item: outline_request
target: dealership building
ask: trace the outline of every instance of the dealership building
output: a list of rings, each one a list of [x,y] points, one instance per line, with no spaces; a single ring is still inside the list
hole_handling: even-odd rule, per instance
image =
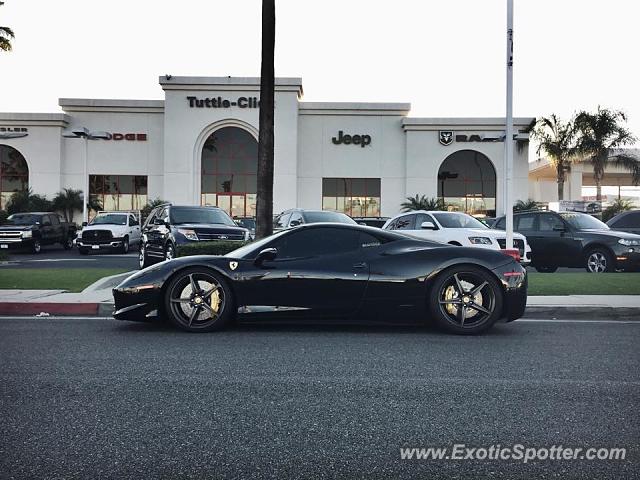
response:
[[[0,113],[0,209],[5,209],[12,192],[29,188],[50,198],[63,188],[85,189],[109,210],[138,209],[157,197],[179,204],[219,206],[235,216],[252,216],[255,212],[260,78],[204,77],[176,77],[167,75],[159,78],[165,100],[59,99],[62,113]],[[441,197],[452,210],[491,215],[500,214],[504,207],[504,118],[411,118],[409,103],[346,103],[304,102],[301,78],[277,78],[275,84],[275,130],[274,213],[291,207],[338,210],[354,216],[390,216],[398,213],[407,196]],[[533,118],[514,119],[514,200],[528,197],[528,131]]]

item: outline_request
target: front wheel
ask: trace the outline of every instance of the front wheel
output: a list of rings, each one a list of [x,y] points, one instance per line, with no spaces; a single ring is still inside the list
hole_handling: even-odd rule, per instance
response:
[[[503,300],[503,294],[500,286],[495,278],[489,272],[473,266],[460,266],[446,270],[436,278],[430,292],[430,311],[439,326],[450,332],[458,334],[478,334],[487,330],[499,319],[502,312]]]
[[[121,247],[121,252],[125,254],[128,253],[129,249],[129,241],[128,237],[124,237],[122,246]]]
[[[41,241],[38,239],[34,239],[32,244],[32,248],[31,248],[33,253],[38,254],[41,252]]]
[[[602,248],[595,248],[586,255],[585,266],[586,271],[590,273],[595,273],[612,272],[615,270],[614,265],[614,259],[610,252]]]
[[[181,272],[170,281],[167,287],[165,295],[165,309],[171,322],[180,329],[191,332],[208,332],[222,329],[233,317],[234,305],[232,294],[224,281],[216,272],[203,268],[191,268]]]
[[[70,250],[73,246],[73,240],[71,237],[67,237],[66,242],[65,240],[62,244],[64,249],[66,250]]]
[[[175,258],[175,248],[172,243],[168,243],[165,248],[165,260],[171,260]]]
[[[140,245],[139,254],[139,265],[140,269],[143,269],[151,265],[151,262],[150,262],[146,253],[146,249],[145,249],[143,244]]]

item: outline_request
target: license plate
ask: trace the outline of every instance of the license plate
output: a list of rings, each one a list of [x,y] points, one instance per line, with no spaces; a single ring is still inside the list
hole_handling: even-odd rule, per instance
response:
[[[6,244],[1,244],[0,247],[2,249],[7,249],[10,247]]]
[[[93,245],[91,248],[96,250],[100,248],[100,246],[98,245]]]

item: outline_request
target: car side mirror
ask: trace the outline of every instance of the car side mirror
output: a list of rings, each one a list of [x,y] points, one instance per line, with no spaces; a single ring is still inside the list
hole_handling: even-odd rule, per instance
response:
[[[82,227],[86,227],[88,224],[89,223],[85,221],[83,222],[82,223]]]
[[[299,220],[292,220],[289,225],[291,227],[293,227],[301,225],[301,221]]]
[[[272,247],[273,248],[267,248],[260,251],[257,256],[254,262],[255,266],[260,266],[266,261],[273,261],[277,256],[277,249]]]
[[[433,222],[426,221],[421,223],[421,229],[435,230],[437,229]]]

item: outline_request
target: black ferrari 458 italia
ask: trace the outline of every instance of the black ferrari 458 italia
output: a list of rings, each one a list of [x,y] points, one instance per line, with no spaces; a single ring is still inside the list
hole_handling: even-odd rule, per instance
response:
[[[115,305],[114,317],[121,320],[144,321],[168,320],[181,329],[193,332],[218,331],[237,318],[242,321],[294,321],[376,322],[405,324],[432,320],[450,332],[465,334],[481,333],[500,320],[512,321],[522,316],[526,303],[527,279],[525,269],[511,257],[497,251],[448,245],[413,238],[397,233],[359,225],[339,224],[310,224],[281,232],[242,247],[224,256],[190,256],[162,262],[133,274],[113,290]]]

